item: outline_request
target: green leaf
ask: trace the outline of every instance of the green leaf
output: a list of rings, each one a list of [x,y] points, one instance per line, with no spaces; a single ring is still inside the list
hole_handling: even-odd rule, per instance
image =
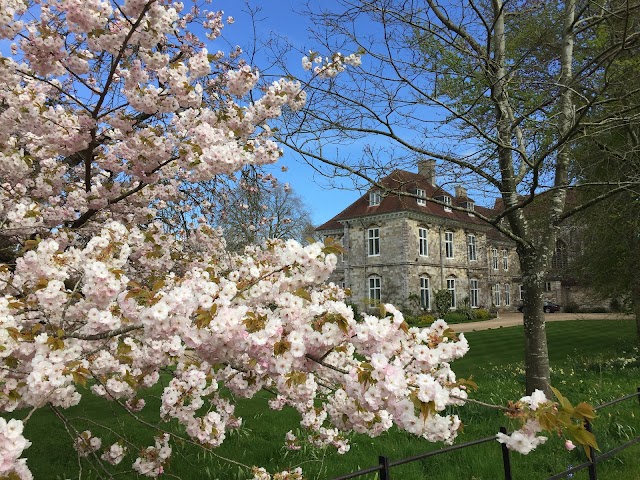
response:
[[[468,379],[460,378],[457,383],[460,386],[464,385],[465,386],[474,391],[478,391],[478,386],[476,382],[472,380],[472,376],[471,375]]]
[[[299,288],[293,292],[293,294],[308,301],[311,301],[311,296],[309,292],[302,287]]]
[[[446,328],[443,333],[443,337],[447,338],[453,341],[457,341],[460,339],[459,338],[456,332],[451,328]]]
[[[568,431],[575,441],[583,446],[587,455],[590,460],[592,460],[589,446],[595,450],[600,451],[596,440],[593,434],[582,427],[574,425],[570,427],[569,426]]]
[[[567,412],[572,415],[574,411],[574,409],[572,405],[569,400],[560,393],[556,388],[552,387],[551,388],[552,390],[555,395],[560,403],[561,407]]]
[[[72,376],[75,383],[78,384],[83,385],[81,386],[86,387],[87,381],[87,379],[82,375],[76,372],[72,372]]]
[[[282,340],[274,343],[274,354],[275,356],[279,356],[290,350],[291,346],[290,342],[286,340]]]
[[[422,417],[426,420],[428,417],[436,412],[435,406],[435,402],[434,401],[430,401],[428,402],[421,402],[420,407],[420,412]]]
[[[594,408],[590,405],[584,402],[582,402],[576,406],[574,410],[574,415],[578,417],[583,419],[587,419],[591,420],[597,417]]]

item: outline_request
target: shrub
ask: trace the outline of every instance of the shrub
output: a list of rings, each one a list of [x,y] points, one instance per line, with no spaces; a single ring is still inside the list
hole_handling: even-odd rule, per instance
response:
[[[435,292],[434,299],[434,305],[436,312],[435,312],[438,318],[443,318],[450,308],[452,299],[451,294],[447,289],[443,289]]]
[[[435,317],[430,314],[421,314],[419,315],[406,315],[405,320],[410,326],[423,327],[429,326],[435,321]]]
[[[475,321],[475,316],[470,305],[470,301],[468,297],[463,297],[460,301],[458,305],[457,311],[465,315],[467,322]]]
[[[594,307],[587,309],[586,310],[590,313],[607,313],[607,309],[605,307],[601,307],[601,306],[599,307]]]
[[[467,315],[463,312],[456,311],[454,312],[449,312],[445,314],[443,318],[447,323],[452,324],[469,322],[470,321]]]
[[[421,326],[428,326],[432,324],[436,319],[435,316],[428,314],[422,314],[417,317],[418,319],[418,325]]]
[[[484,308],[474,309],[473,312],[476,321],[481,321],[490,319],[495,318],[495,315],[492,316],[490,312],[486,309]]]
[[[610,302],[610,310],[613,312],[623,312],[624,310],[624,306],[620,299],[618,298],[612,298]]]
[[[577,303],[573,302],[569,302],[564,308],[564,311],[567,313],[576,313],[579,311],[579,307]]]

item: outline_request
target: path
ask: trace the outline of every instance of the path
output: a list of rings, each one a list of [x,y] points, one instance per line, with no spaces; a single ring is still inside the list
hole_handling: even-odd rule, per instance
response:
[[[463,332],[478,331],[506,327],[521,325],[523,324],[523,314],[516,312],[514,313],[510,312],[508,313],[501,313],[498,318],[477,322],[455,324],[449,325],[457,332]],[[545,322],[577,320],[614,320],[628,318],[632,316],[618,313],[568,313],[558,312],[554,313],[545,314]]]

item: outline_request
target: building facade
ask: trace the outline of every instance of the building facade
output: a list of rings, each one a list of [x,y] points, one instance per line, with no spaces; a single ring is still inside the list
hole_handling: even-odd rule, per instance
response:
[[[405,192],[415,196],[396,194],[385,195],[384,191],[374,188],[329,221],[315,229],[324,237],[333,237],[341,242],[344,251],[330,280],[352,291],[352,301],[362,309],[373,307],[379,302],[390,303],[414,310],[432,311],[435,291],[446,289],[452,294],[451,308],[458,308],[467,302],[473,308],[495,308],[499,310],[515,310],[521,303],[519,263],[514,243],[477,218],[475,212],[491,216],[492,210],[476,205],[463,187],[456,187],[454,195],[435,185],[435,161],[421,161],[418,174],[398,169],[380,181],[386,191]],[[454,210],[447,205],[463,206],[467,211]],[[426,201],[427,197],[442,201],[444,205]]]

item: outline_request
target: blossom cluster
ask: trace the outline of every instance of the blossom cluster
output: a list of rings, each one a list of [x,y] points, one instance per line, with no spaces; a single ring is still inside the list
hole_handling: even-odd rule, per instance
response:
[[[504,444],[510,449],[523,454],[527,454],[534,450],[537,446],[546,442],[547,437],[538,435],[543,429],[538,420],[535,418],[526,418],[522,427],[509,435],[502,433],[498,433],[496,437],[499,442]],[[535,412],[541,409],[552,405],[543,392],[539,390],[535,390],[531,395],[522,397],[516,404],[516,411],[521,414],[524,409],[529,412]]]
[[[113,465],[118,465],[124,458],[126,454],[126,448],[119,443],[112,444],[108,450],[105,450],[101,456],[101,460],[102,459]]]
[[[87,430],[81,433],[76,439],[74,444],[74,448],[78,453],[78,455],[82,457],[86,457],[100,449],[102,443],[101,439],[92,435],[91,431]]]
[[[316,52],[311,51],[308,56],[302,57],[302,66],[304,70],[311,70],[313,67],[313,73],[320,78],[333,78],[346,69],[346,66],[356,67],[361,65],[361,54],[355,53],[345,56],[339,52],[334,53],[331,57],[323,57]],[[316,64],[315,68],[312,64]]]
[[[252,480],[303,480],[302,470],[300,467],[296,468],[291,471],[284,471],[271,475],[265,468],[261,467],[257,467],[252,470],[253,476]]]
[[[21,480],[29,480],[33,478],[26,465],[26,460],[20,458],[24,449],[28,448],[31,444],[22,434],[24,426],[22,421],[14,419],[6,420],[0,416],[0,475],[4,478],[9,477],[13,475]]]
[[[161,475],[164,471],[164,467],[171,455],[172,449],[169,445],[169,434],[163,434],[163,435],[155,439],[155,445],[147,447],[136,460],[133,466],[133,470],[144,476],[155,478]]]

